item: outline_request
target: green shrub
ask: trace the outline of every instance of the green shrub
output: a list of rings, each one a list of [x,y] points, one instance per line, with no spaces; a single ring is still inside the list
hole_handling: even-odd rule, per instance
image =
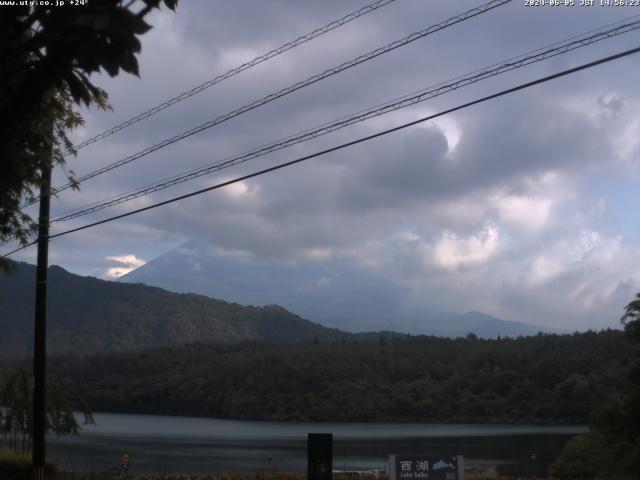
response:
[[[7,449],[0,449],[0,480],[32,480],[32,474],[31,455],[19,454]],[[48,462],[45,467],[45,474],[47,479],[54,478],[56,471],[55,466]]]
[[[619,464],[619,460],[611,457],[611,449],[607,447],[605,439],[602,435],[595,433],[580,435],[575,437],[567,443],[564,449],[550,468],[550,473],[553,478],[566,479],[586,479],[597,478],[599,474],[608,471],[614,475],[618,473]]]

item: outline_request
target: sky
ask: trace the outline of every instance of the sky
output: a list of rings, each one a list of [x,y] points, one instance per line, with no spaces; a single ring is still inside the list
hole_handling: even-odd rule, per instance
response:
[[[640,66],[638,54],[472,107],[269,174],[150,211],[52,240],[49,260],[75,273],[114,279],[189,241],[204,243],[219,255],[242,255],[245,261],[273,261],[300,266],[340,262],[357,265],[362,281],[379,278],[403,292],[402,304],[444,311],[478,310],[505,319],[578,330],[618,326],[624,307],[640,289],[640,223],[636,207],[640,202],[640,93],[637,88]],[[279,99],[82,184],[79,192],[65,191],[51,202],[54,216],[214,162],[565,39],[640,14],[640,7],[570,6],[527,6],[523,0],[513,2],[424,38]],[[112,111],[82,110],[86,125],[71,134],[77,143],[366,4],[360,1],[239,0],[234,2],[182,0],[175,13],[162,9],[148,17],[153,29],[141,39],[140,76],[92,77],[109,95]],[[80,176],[355,57],[482,4],[473,0],[399,0],[221,83],[123,131],[83,149],[67,165]],[[154,194],[53,227],[52,233],[124,212],[299,157],[474,100],[509,87],[640,45],[640,34],[636,31],[483,81],[433,99]],[[35,247],[12,257],[35,263]],[[64,183],[63,171],[55,171],[54,184]]]

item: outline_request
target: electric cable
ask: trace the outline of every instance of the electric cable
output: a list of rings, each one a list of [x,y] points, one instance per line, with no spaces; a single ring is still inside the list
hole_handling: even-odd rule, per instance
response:
[[[182,93],[111,128],[74,146],[75,151],[114,134],[151,116],[171,106],[195,95],[229,78],[320,36],[397,0],[378,0],[361,8],[297,38],[234,68]]]
[[[626,33],[626,31],[620,31],[600,32],[602,30],[631,20],[640,17],[640,14],[631,16],[622,19],[552,43],[490,65],[428,87],[430,89],[444,85],[495,67],[521,59],[526,56],[536,53],[542,52],[545,50],[596,32],[596,35],[603,34],[610,38],[619,34]],[[421,89],[393,99],[359,111],[353,114],[347,115],[330,122],[314,127],[309,128],[303,131],[260,146],[246,151],[236,155],[235,157],[239,157],[284,141],[313,131],[347,119],[390,104],[423,93],[427,89]],[[206,170],[212,167],[220,165],[234,157],[230,157],[218,162],[202,166],[184,173],[178,174],[160,181],[122,193],[116,194],[104,199],[88,205],[83,208],[88,208],[133,194],[144,191],[152,187],[181,178],[188,175],[203,173],[207,174]],[[74,213],[79,210],[75,209],[60,215],[65,216],[69,214]],[[0,244],[0,248],[13,240],[12,238]],[[595,38],[592,43],[600,40]],[[629,22],[627,26],[632,26]],[[621,28],[625,28],[624,24]],[[590,40],[585,38],[585,41]]]
[[[492,0],[482,5],[474,8],[436,24],[385,45],[360,56],[324,71],[276,92],[270,94],[214,119],[192,128],[111,164],[80,177],[74,182],[53,189],[51,194],[56,194],[90,179],[127,164],[158,150],[229,120],[289,94],[353,67],[444,29],[487,12],[512,1],[513,0]]]
[[[49,236],[48,239],[56,238],[107,223],[195,196],[287,167],[361,143],[458,111],[485,102],[562,77],[640,52],[640,46],[590,62],[504,90],[422,118],[354,140],[311,154],[227,181],[150,205],[101,220],[63,231]],[[34,241],[2,256],[6,257],[38,242]]]
[[[548,59],[609,38],[640,29],[640,19],[638,21],[626,24],[563,44],[554,48],[544,50],[540,49],[531,55],[514,57],[518,59],[499,64],[495,67],[473,72],[450,81],[441,83],[429,88],[387,103],[359,113],[272,143],[201,168],[189,171],[126,193],[111,197],[88,206],[66,213],[51,220],[51,223],[69,220],[135,199],[205,175],[243,163],[256,158],[333,132],[351,125],[395,111],[436,97],[492,77]]]
[[[482,5],[469,10],[459,15],[450,18],[438,24],[433,25],[421,31],[413,33],[402,39],[393,42],[314,76],[310,77],[305,80],[255,101],[238,109],[172,137],[100,169],[96,170],[62,186],[53,188],[50,195],[54,195],[90,179],[136,160],[151,153],[244,113],[333,75],[424,37],[508,3],[513,0],[492,0]],[[39,196],[24,204],[21,208],[25,208],[34,204],[39,200]],[[15,236],[2,243],[0,247],[14,240]]]

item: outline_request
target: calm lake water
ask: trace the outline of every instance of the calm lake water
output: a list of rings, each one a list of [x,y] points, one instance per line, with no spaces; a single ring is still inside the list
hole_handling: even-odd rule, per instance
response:
[[[47,438],[47,456],[64,465],[66,469],[89,471],[118,468],[122,452],[128,452],[130,459],[129,473],[257,471],[282,470],[306,471],[306,447],[307,433],[334,433],[334,469],[357,469],[384,468],[389,454],[464,455],[466,471],[494,473],[499,472],[534,475],[544,473],[562,447],[573,435],[587,431],[587,427],[565,426],[496,425],[316,423],[248,422],[198,418],[96,413],[96,425],[85,426],[79,436],[57,438],[53,436]]]

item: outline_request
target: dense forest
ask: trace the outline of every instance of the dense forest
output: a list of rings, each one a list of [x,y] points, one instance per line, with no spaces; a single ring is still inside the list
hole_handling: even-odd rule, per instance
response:
[[[591,412],[620,388],[632,348],[619,330],[567,335],[542,335],[512,339],[483,340],[471,335],[465,338],[452,339],[432,337],[381,338],[374,344],[312,342],[302,345],[271,345],[248,342],[225,346],[198,343],[183,347],[163,347],[136,353],[108,353],[81,357],[73,356],[55,357],[50,364],[53,376],[66,380],[95,411],[188,415],[238,419],[339,421],[507,422],[587,424]]]

